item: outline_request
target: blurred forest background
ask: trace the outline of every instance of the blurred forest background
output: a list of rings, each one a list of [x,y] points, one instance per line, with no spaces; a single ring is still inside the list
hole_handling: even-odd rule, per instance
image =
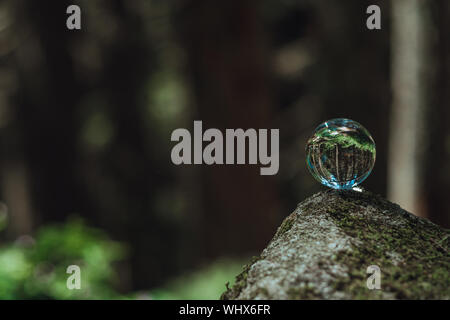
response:
[[[450,227],[450,107],[450,2],[446,0],[427,1],[411,0],[381,1],[296,0],[228,1],[188,0],[113,0],[45,1],[1,0],[0,5],[0,299],[9,298],[205,298],[216,299],[252,254],[258,254],[273,236],[279,223],[304,199],[322,188],[306,170],[304,146],[316,125],[330,118],[345,117],[358,121],[370,131],[377,145],[377,160],[373,172],[362,186],[387,197],[413,212],[445,227]],[[192,130],[193,120],[203,120],[203,128],[280,128],[280,170],[276,176],[260,176],[258,166],[174,166],[170,159],[172,130],[182,127]],[[65,267],[77,263],[82,269],[82,291],[67,291]],[[81,6],[82,30],[71,31],[66,28],[66,9],[71,3]],[[381,6],[381,30],[366,29],[367,9],[372,3]]]

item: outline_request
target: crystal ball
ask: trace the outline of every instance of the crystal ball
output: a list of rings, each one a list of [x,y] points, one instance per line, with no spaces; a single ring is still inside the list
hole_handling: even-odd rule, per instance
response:
[[[349,119],[339,118],[326,121],[319,125],[315,130],[311,138],[308,140],[306,148],[306,160],[307,166],[314,178],[324,185],[336,189],[346,190],[354,188],[368,177],[374,167],[376,156],[376,150],[375,143],[369,132],[359,123]]]

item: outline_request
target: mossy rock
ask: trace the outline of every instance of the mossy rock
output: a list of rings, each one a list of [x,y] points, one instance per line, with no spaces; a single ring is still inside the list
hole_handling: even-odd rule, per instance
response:
[[[224,293],[221,299],[450,299],[450,231],[442,228],[425,219],[419,218],[405,211],[397,205],[367,191],[360,192],[328,190],[317,194],[300,203],[295,211],[285,219],[266,249],[251,261],[237,277],[235,285]],[[366,268],[373,265],[380,267],[381,289],[368,289],[367,282],[369,275]]]

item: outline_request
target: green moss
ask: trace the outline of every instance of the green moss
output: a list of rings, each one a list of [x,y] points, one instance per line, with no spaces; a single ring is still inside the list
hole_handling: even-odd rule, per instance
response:
[[[277,231],[275,237],[277,237],[281,236],[291,229],[296,219],[296,213],[293,213],[286,218],[285,219],[280,226]]]
[[[289,301],[290,300],[304,300],[308,299],[309,300],[318,298],[318,294],[316,290],[312,284],[308,284],[303,287],[299,288],[290,288],[287,292]]]
[[[251,299],[253,299],[257,297],[258,296],[262,296],[260,295],[267,297],[269,296],[269,293],[267,289],[263,287],[258,287],[257,290],[254,291],[252,296]]]
[[[230,288],[228,283],[226,284],[226,288],[227,290],[221,295],[220,299],[223,300],[231,300],[235,299],[246,285],[247,283],[247,278],[250,268],[253,264],[261,259],[259,256],[254,256],[248,264],[243,267],[243,271],[238,275],[236,276],[236,280],[234,285]]]
[[[253,264],[261,259],[259,256],[254,256],[248,264],[244,266],[243,270],[236,278],[235,284],[230,289],[228,282],[226,285],[227,290],[221,295],[221,300],[228,300],[235,299],[246,285],[247,283],[247,278],[248,272],[250,268]],[[293,213],[287,217],[282,223],[278,229],[276,233],[275,237],[281,236],[291,229],[296,219],[296,213]],[[268,294],[267,289],[263,288],[258,288],[260,294],[261,292],[264,296]],[[255,297],[258,293],[258,291],[255,295]]]
[[[401,214],[400,208],[368,192],[359,193],[353,192],[339,192],[330,207],[326,208],[330,218],[343,232],[356,239],[363,245],[352,243],[352,251],[343,251],[336,255],[336,261],[348,267],[349,276],[336,281],[335,288],[350,293],[355,299],[382,298],[382,293],[389,293],[399,299],[431,299],[444,296],[450,297],[450,262],[448,232],[430,223],[419,224],[419,220],[404,213],[405,218],[402,224],[386,224],[383,220],[370,218],[370,216],[358,215],[366,206],[375,204],[379,207],[389,210],[389,214]],[[365,272],[368,265],[379,265],[381,272],[382,290],[367,290],[366,281],[368,276]],[[390,252],[394,252],[401,257],[397,262],[391,257]]]
[[[304,272],[310,277],[301,278],[284,291],[290,299],[318,299],[330,297],[330,290],[326,294],[319,289],[318,283],[314,283],[315,275],[326,272],[331,278],[325,285],[332,288],[333,297],[340,297],[339,293],[347,299],[384,299],[388,298],[405,299],[450,299],[450,231],[441,228],[426,220],[412,216],[397,205],[367,191],[361,192],[328,190],[312,197],[299,205],[300,215],[295,212],[286,218],[278,229],[273,241],[278,240],[282,243],[289,240],[286,234],[302,218],[312,222],[311,229],[308,222],[298,229],[298,239],[310,239],[315,238],[313,226],[323,221],[314,220],[311,216],[331,221],[338,229],[340,233],[346,234],[349,248],[328,252],[323,256],[328,258],[320,258]],[[236,283],[223,294],[221,299],[236,299],[244,288],[248,286],[247,279],[250,267],[261,258],[255,256],[252,260],[236,278]],[[381,270],[381,290],[368,290],[366,283],[369,276],[366,272],[369,265],[378,265]],[[273,299],[277,294],[260,287],[253,282],[246,298],[265,297]],[[323,254],[323,241],[316,249],[313,244],[307,250],[314,255],[314,250],[318,249],[316,257]],[[285,262],[284,268],[292,270],[295,264],[304,262],[294,257],[289,263]],[[336,272],[336,267],[345,269],[342,273]],[[275,249],[282,250],[283,244]]]

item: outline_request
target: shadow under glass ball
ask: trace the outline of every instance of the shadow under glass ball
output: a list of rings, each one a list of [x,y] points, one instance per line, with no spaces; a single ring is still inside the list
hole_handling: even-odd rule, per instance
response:
[[[348,119],[341,118],[325,121],[316,128],[312,137],[308,140],[306,148],[306,158],[307,166],[314,178],[324,185],[332,188],[346,190],[354,188],[368,177],[372,170],[375,163],[376,155],[375,143],[370,134],[362,125],[355,121]]]

